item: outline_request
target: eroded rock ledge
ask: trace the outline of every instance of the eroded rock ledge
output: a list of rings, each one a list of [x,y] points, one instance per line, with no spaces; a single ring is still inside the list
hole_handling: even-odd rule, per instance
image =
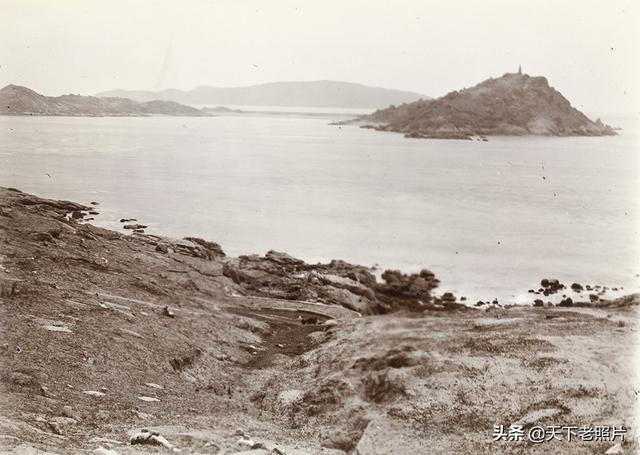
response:
[[[440,284],[433,273],[425,269],[416,274],[404,274],[398,271],[388,270],[382,274],[382,282],[378,282],[371,270],[361,265],[354,265],[341,260],[334,260],[327,264],[308,264],[285,253],[269,251],[264,257],[253,255],[230,259],[224,265],[222,273],[241,286],[248,294],[282,299],[314,301],[343,306],[364,314],[379,314],[402,310],[417,311],[428,309],[442,309],[465,308],[454,302],[434,303],[430,293]]]

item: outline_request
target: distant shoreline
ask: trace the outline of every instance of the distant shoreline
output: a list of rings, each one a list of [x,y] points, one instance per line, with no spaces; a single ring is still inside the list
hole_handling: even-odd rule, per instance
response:
[[[9,114],[0,112],[0,117],[56,117],[79,118],[117,118],[121,117],[125,118],[129,117],[134,118],[173,117],[191,118],[198,117],[215,117],[217,116],[212,114],[196,115],[188,115],[184,114],[180,115],[164,114],[105,114],[101,115],[97,114],[70,114],[66,113],[62,114],[44,113],[21,113],[23,114],[13,113]]]

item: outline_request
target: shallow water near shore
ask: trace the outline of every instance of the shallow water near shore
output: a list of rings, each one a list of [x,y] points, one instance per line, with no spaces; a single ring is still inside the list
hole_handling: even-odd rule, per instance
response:
[[[498,299],[503,303],[528,301],[528,288],[537,288],[541,278],[548,277],[564,281],[625,287],[620,293],[636,292],[640,286],[640,191],[640,157],[637,138],[631,131],[616,137],[582,138],[490,138],[489,142],[420,140],[349,126],[329,126],[330,118],[252,115],[248,114],[200,118],[153,117],[135,118],[0,117],[0,185],[13,187],[45,197],[100,203],[95,224],[119,230],[119,218],[135,218],[149,226],[146,232],[177,237],[191,235],[217,241],[230,256],[281,250],[311,262],[340,258],[351,262],[412,272],[427,267],[441,279],[441,290],[449,290],[472,301]]]

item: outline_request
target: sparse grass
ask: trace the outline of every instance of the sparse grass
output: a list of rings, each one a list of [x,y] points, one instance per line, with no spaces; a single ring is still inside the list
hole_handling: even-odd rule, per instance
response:
[[[318,415],[339,408],[347,397],[353,394],[352,386],[346,381],[339,379],[329,379],[321,382],[315,387],[305,393],[302,400],[302,404],[308,415]]]
[[[392,349],[381,355],[373,357],[364,357],[356,360],[353,366],[353,368],[363,371],[379,371],[388,368],[396,368],[394,369],[409,367],[417,365],[419,361],[416,357],[411,355],[411,353],[416,350],[410,346],[405,346],[401,348]]]
[[[398,397],[406,394],[406,390],[404,382],[400,379],[396,377],[391,377],[388,370],[386,370],[379,372],[373,372],[366,376],[365,377],[362,382],[364,396],[366,400],[376,403],[381,403],[388,402]]]
[[[567,363],[567,361],[563,359],[559,359],[552,357],[538,357],[534,359],[526,362],[525,363],[527,367],[540,371],[557,366],[563,364]]]
[[[469,338],[463,343],[462,347],[468,350],[474,355],[489,355],[513,353],[524,352],[549,351],[555,350],[553,344],[545,340],[535,338],[519,337],[494,339],[490,340],[487,338]]]

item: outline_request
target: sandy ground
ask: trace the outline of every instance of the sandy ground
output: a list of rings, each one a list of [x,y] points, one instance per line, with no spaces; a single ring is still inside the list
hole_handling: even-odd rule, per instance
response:
[[[364,454],[539,453],[576,454],[637,453],[638,384],[638,296],[606,306],[492,309],[358,317],[354,311],[315,303],[251,297],[221,273],[227,257],[202,258],[180,252],[159,253],[148,236],[127,236],[64,219],[73,206],[0,189],[0,389],[0,453],[17,454],[116,453],[255,454]],[[528,429],[534,426],[626,426],[626,441],[619,447],[612,441],[551,441],[541,444],[492,440],[493,426],[519,423]],[[130,438],[142,429],[157,431],[172,447],[130,444]],[[312,314],[316,323],[301,324]]]

